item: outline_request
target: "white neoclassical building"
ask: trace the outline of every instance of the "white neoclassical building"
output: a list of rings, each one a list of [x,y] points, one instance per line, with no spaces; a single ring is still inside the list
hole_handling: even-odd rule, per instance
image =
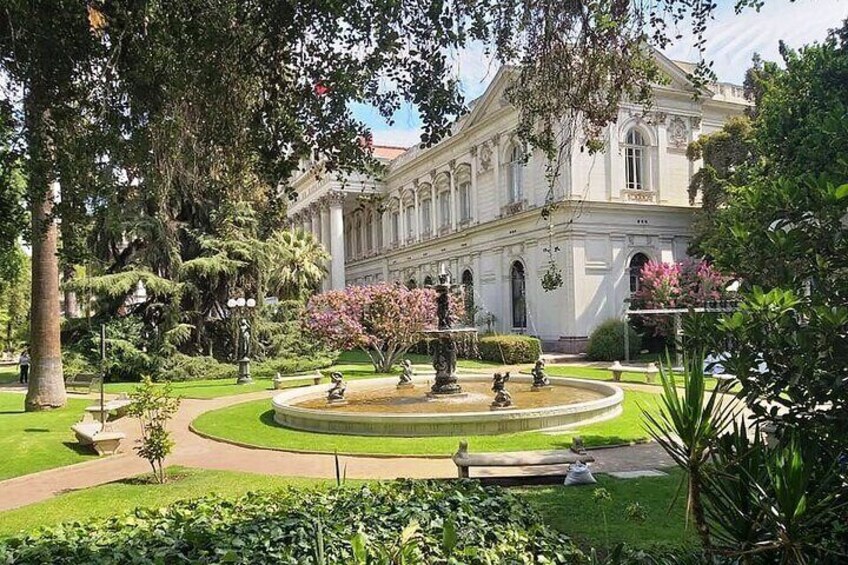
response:
[[[718,130],[728,118],[741,112],[746,104],[740,87],[718,82],[698,98],[686,77],[691,66],[656,55],[669,83],[655,88],[655,101],[649,111],[624,103],[618,121],[605,130],[606,150],[598,154],[581,152],[577,143],[554,191],[559,204],[552,218],[553,230],[540,215],[548,191],[543,154],[528,155],[514,136],[518,113],[502,97],[510,73],[502,68],[483,95],[455,125],[451,136],[430,148],[375,147],[375,156],[388,166],[381,178],[362,176],[345,180],[318,175],[308,166],[292,181],[298,195],[287,211],[293,226],[313,232],[332,254],[326,289],[391,280],[423,286],[434,281],[442,264],[465,286],[482,320],[487,317],[496,331],[526,333],[540,337],[548,350],[582,351],[592,330],[604,320],[622,315],[626,299],[638,283],[637,271],[647,259],[677,261],[686,255],[693,207],[689,205],[687,187],[699,164],[690,162],[684,154],[688,143],[700,135]],[[540,282],[552,256],[563,276],[562,286],[546,292]]]

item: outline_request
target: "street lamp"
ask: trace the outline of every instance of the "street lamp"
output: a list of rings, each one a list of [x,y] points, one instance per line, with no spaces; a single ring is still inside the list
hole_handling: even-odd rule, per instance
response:
[[[252,309],[256,306],[256,301],[252,298],[246,299],[242,297],[235,298],[231,297],[227,302],[228,308],[239,316],[238,327],[239,325],[239,333],[237,342],[238,372],[237,384],[248,384],[252,382],[250,372],[251,325],[248,316],[248,311]]]

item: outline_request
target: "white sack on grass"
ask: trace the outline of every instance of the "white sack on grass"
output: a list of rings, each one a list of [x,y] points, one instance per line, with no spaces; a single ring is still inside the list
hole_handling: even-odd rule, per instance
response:
[[[593,476],[587,464],[580,462],[578,462],[571,465],[564,482],[565,486],[590,484],[594,484],[597,482]]]

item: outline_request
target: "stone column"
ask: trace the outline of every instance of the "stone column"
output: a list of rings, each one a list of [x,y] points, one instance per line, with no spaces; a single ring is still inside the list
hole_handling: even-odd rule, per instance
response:
[[[330,243],[331,239],[330,230],[330,211],[326,199],[322,199],[320,206],[320,212],[321,242],[325,249],[330,253]],[[329,276],[326,276],[322,284],[323,290],[329,290],[331,287],[331,281]],[[331,263],[328,262],[325,266],[328,274],[330,273]]]
[[[451,220],[450,224],[452,233],[456,231],[458,214],[457,198],[455,176],[456,162],[452,159],[449,163],[450,201],[450,206]]]
[[[414,183],[414,240],[417,242],[421,240],[421,227],[420,212],[419,197],[418,182],[417,179]]]
[[[330,273],[331,275],[331,288],[335,290],[345,289],[345,252],[343,208],[344,194],[340,192],[330,192],[328,196],[330,223],[330,247],[332,256]]]
[[[370,251],[375,254],[379,254],[382,250],[383,242],[383,217],[385,214],[376,209],[372,209],[372,248]]]
[[[308,212],[309,211],[305,209],[300,212],[301,224],[301,229],[305,232],[311,232],[311,218]]]
[[[477,220],[478,216],[477,207],[477,182],[478,160],[478,153],[477,146],[472,146],[470,150],[471,159],[470,160],[471,171],[469,203],[470,220],[473,222]],[[476,284],[477,274],[475,270],[475,286]]]
[[[440,224],[437,220],[437,216],[439,215],[440,211],[437,201],[437,193],[435,184],[436,178],[436,172],[432,171],[430,174],[430,228],[431,237],[435,237],[438,235],[438,231]]]
[[[317,203],[310,206],[312,232],[315,239],[319,242],[321,241],[321,236],[320,211],[319,207]]]
[[[399,211],[399,223],[398,246],[400,247],[404,245],[407,237],[406,214],[406,207],[404,201],[404,192],[402,189],[399,195],[398,209]]]
[[[501,176],[500,139],[500,134],[496,134],[492,139],[492,161],[494,181],[495,201],[497,208],[495,214],[496,216],[500,216],[502,207],[505,205],[506,200],[504,196],[504,188],[501,182]]]

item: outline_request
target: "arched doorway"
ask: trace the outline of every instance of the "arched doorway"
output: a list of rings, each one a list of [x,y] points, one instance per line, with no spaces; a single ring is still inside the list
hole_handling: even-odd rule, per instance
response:
[[[433,286],[434,282],[432,276],[429,275],[425,276],[424,281],[423,283],[425,287],[428,287]]]
[[[463,271],[461,278],[461,283],[464,295],[465,305],[465,312],[467,324],[473,326],[475,323],[475,316],[474,289],[473,274],[469,268]]]
[[[639,291],[643,266],[649,262],[649,257],[643,253],[635,253],[631,259],[628,267],[629,273],[629,288],[631,295]]]
[[[516,261],[512,264],[511,271],[511,292],[512,314],[512,327],[516,329],[523,329],[527,327],[526,296],[526,281],[524,265],[520,261]]]
[[[406,285],[408,289],[412,290],[413,289],[417,288],[417,284],[416,279],[412,278],[410,279],[409,279]]]

